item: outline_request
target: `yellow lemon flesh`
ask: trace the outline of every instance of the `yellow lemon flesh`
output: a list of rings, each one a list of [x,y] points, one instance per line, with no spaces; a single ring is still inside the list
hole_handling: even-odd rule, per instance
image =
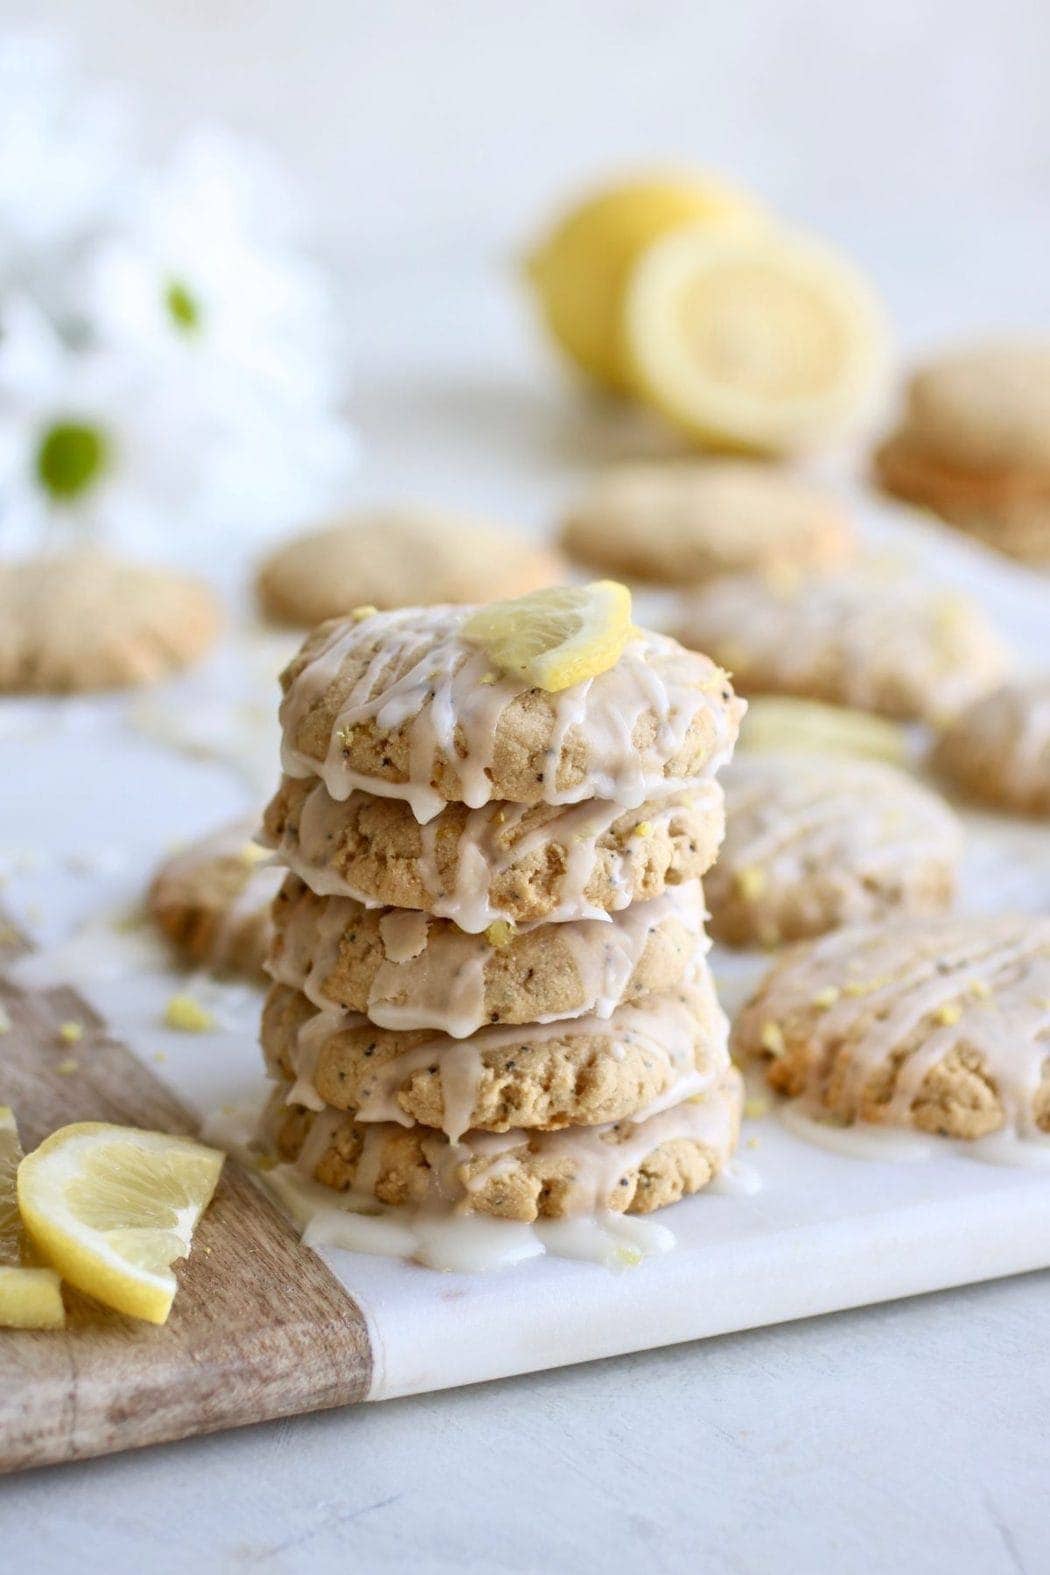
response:
[[[744,751],[794,750],[879,760],[898,765],[906,764],[907,742],[903,727],[891,721],[849,708],[787,697],[758,697],[749,700],[748,711],[741,729],[739,748]]]
[[[481,645],[499,671],[517,675],[533,686],[554,693],[613,668],[632,632],[630,590],[613,581],[599,581],[585,586],[553,588],[478,609],[463,625],[463,637]]]
[[[626,286],[636,259],[655,240],[683,224],[702,226],[717,232],[755,229],[764,222],[759,208],[750,197],[710,177],[665,175],[629,180],[593,194],[569,210],[527,260],[526,267],[547,326],[562,350],[584,371],[603,385],[619,392],[630,392],[633,378],[623,339],[623,303]]]
[[[169,1265],[188,1254],[195,1226],[214,1193],[225,1156],[185,1137],[91,1122],[62,1127],[19,1164],[17,1183],[19,1210],[34,1247],[70,1284],[123,1313],[158,1324],[165,1323],[178,1285]]]
[[[719,235],[697,228],[680,230],[650,246],[633,271],[625,301],[625,335],[639,393],[695,438],[710,446],[756,453],[788,452],[821,443],[869,413],[882,386],[888,360],[888,335],[879,303],[863,277],[833,252],[811,241],[769,229],[750,235]]]
[[[0,1328],[53,1329],[64,1327],[65,1313],[58,1275],[51,1269],[32,1266],[26,1262],[27,1252],[16,1197],[16,1172],[22,1156],[14,1115],[8,1107],[0,1105]]]

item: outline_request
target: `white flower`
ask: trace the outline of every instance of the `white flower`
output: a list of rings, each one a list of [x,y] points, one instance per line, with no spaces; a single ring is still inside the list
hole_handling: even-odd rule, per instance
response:
[[[302,228],[293,200],[265,159],[219,132],[197,133],[158,171],[120,161],[115,99],[86,94],[55,47],[14,39],[0,46],[0,493],[7,547],[61,524],[133,545],[156,544],[192,555],[216,549],[216,533],[284,530],[339,501],[356,456],[355,438],[339,414],[343,357],[327,290],[319,273],[294,243]]]
[[[112,216],[132,168],[126,149],[127,108],[122,94],[111,91],[88,91],[75,74],[70,47],[53,34],[34,33],[0,36],[0,281],[31,289],[47,300],[66,264],[68,251]]]
[[[260,238],[261,191],[269,191],[277,203],[281,188],[271,184],[266,164],[244,149],[235,155],[227,137],[201,133],[186,142],[156,180],[142,184],[119,232],[104,236],[85,258],[83,314],[101,343],[134,348],[159,362],[166,376],[190,375],[204,364],[208,387],[232,373],[240,383],[248,376],[276,396],[296,400],[331,400],[339,391],[333,347],[337,337],[326,293],[315,267],[302,256]]]
[[[62,522],[96,520],[112,479],[116,454],[125,446],[116,434],[114,415],[127,407],[126,391],[118,388],[111,363],[94,356],[71,353],[33,302],[17,296],[6,299],[0,329],[0,506],[3,510],[5,547],[31,544],[47,526]]]

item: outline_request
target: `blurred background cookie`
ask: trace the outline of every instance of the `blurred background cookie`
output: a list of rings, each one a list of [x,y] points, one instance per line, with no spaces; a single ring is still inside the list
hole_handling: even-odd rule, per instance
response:
[[[943,355],[916,369],[909,382],[902,422],[875,453],[875,476],[886,491],[932,511],[1002,552],[1035,565],[1050,566],[1050,342],[985,343]]]
[[[252,840],[258,818],[252,816],[236,820],[165,859],[154,875],[147,894],[147,910],[155,923],[187,961],[217,971],[263,977],[263,963],[271,938],[270,906],[281,885],[283,871],[267,863],[267,851]]]
[[[570,559],[617,576],[674,585],[693,585],[725,572],[759,569],[828,567],[843,562],[854,550],[854,528],[847,511],[834,497],[786,472],[759,463],[729,459],[626,466],[613,469],[597,479],[568,512],[559,539]]]
[[[722,577],[685,600],[677,635],[684,645],[706,652],[729,670],[740,693],[787,693],[865,709],[903,719],[941,720],[998,682],[1010,664],[1007,651],[981,608],[964,595],[935,590],[905,577],[859,569],[839,574],[792,579],[755,574]]]
[[[932,913],[946,908],[952,899],[963,836],[954,815],[938,797],[892,767],[878,762],[803,755],[797,752],[765,751],[739,754],[721,774],[726,793],[727,834],[718,859],[704,882],[712,935],[731,944],[771,946],[848,925],[880,919],[892,913]]]
[[[1033,815],[1050,816],[1050,676],[1016,680],[970,704],[947,726],[934,747],[931,759],[935,769],[966,794],[994,806]]]
[[[0,563],[0,690],[10,692],[65,693],[131,687],[155,682],[201,657],[215,641],[222,621],[217,601],[204,584],[163,568],[127,561],[91,548]]]
[[[276,622],[308,627],[366,604],[382,610],[408,605],[481,602],[515,596],[562,580],[566,568],[557,553],[500,527],[449,513],[407,507],[362,513],[286,542],[261,562],[256,579],[257,596],[263,614]]]

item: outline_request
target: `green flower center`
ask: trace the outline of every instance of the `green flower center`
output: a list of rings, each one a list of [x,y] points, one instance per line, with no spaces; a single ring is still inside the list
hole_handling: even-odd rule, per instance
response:
[[[164,303],[172,322],[177,330],[185,334],[192,334],[200,328],[202,315],[200,303],[184,282],[173,278],[167,285],[164,295]]]
[[[97,427],[74,421],[59,421],[49,427],[41,437],[36,454],[36,474],[42,486],[56,500],[71,501],[83,495],[98,479],[107,464],[109,452],[106,434]]]

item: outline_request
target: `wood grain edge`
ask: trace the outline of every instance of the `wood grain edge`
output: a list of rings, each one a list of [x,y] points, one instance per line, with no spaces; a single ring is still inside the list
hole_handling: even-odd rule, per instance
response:
[[[364,1313],[316,1254],[302,1245],[296,1232],[240,1164],[228,1159],[215,1198],[198,1228],[191,1257],[177,1267],[180,1289],[167,1325],[157,1328],[122,1317],[67,1289],[68,1327],[64,1335],[0,1329],[0,1472],[78,1459],[358,1401],[368,1395],[374,1362]],[[13,1106],[27,1147],[69,1120],[96,1119],[193,1134],[194,1117],[106,1026],[87,1002],[72,988],[23,990],[0,976],[0,1000],[10,1019],[10,1029],[0,1037],[0,1101]],[[59,1036],[60,1024],[73,1019],[83,1026],[73,1076],[57,1071],[72,1050]],[[21,949],[5,920],[5,960]]]

